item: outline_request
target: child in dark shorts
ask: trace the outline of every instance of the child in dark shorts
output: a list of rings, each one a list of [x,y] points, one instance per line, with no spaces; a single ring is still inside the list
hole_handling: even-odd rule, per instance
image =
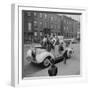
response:
[[[58,72],[58,69],[55,65],[54,60],[51,60],[51,65],[48,71],[49,76],[56,76]]]

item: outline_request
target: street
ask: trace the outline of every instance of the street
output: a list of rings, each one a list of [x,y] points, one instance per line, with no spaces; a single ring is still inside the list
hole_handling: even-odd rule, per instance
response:
[[[71,47],[72,47],[74,51],[73,56],[69,59],[68,59],[66,64],[63,63],[63,61],[56,63],[56,65],[58,68],[58,76],[62,76],[65,75],[63,76],[72,75],[80,75],[80,44],[79,43],[77,44],[72,44]],[[48,72],[49,66],[48,68],[44,68],[38,65],[33,64],[31,63],[29,64],[26,59],[26,53],[29,48],[31,48],[30,44],[29,46],[27,45],[25,45],[24,50],[24,72],[23,73],[24,77],[35,77],[44,76],[48,76]]]

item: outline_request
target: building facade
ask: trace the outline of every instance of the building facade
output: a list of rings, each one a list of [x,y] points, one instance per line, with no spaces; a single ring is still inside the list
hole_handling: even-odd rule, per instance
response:
[[[71,18],[66,16],[62,16],[63,20],[63,33],[65,38],[73,38],[77,37],[77,32],[80,31],[80,22],[77,21]]]
[[[52,34],[62,35],[66,38],[70,38],[75,37],[78,30],[76,29],[80,29],[80,25],[79,25],[80,23],[79,22],[72,19],[66,16],[61,15],[61,16],[58,14],[49,12],[45,12],[29,11],[22,11],[23,19],[22,18],[23,22],[23,23],[22,27],[23,25],[24,35],[24,43],[36,42],[40,42],[45,35],[45,34],[49,34],[54,33]]]

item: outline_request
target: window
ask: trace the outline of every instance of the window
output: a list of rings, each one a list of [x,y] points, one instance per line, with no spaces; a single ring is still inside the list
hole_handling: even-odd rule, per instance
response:
[[[40,25],[42,25],[42,22],[40,22]]]
[[[69,23],[67,20],[67,25]]]
[[[40,18],[42,18],[42,13],[40,13]]]
[[[31,12],[27,12],[27,16],[31,16]]]
[[[70,21],[68,21],[68,26],[70,23]]]
[[[68,27],[67,25],[67,29],[68,31]]]
[[[51,21],[53,21],[53,17],[51,17]]]
[[[42,36],[42,32],[40,32],[40,36]]]
[[[51,25],[51,30],[53,27],[53,25]]]
[[[37,32],[34,32],[34,36],[37,36]]]
[[[45,20],[47,18],[47,14],[45,14]]]
[[[36,14],[38,13],[34,12],[34,16],[38,15]]]
[[[66,29],[65,25],[64,27],[64,31]]]
[[[47,23],[45,21],[45,27],[47,27]]]
[[[56,24],[54,28],[56,29]]]
[[[31,22],[29,22],[28,25],[28,30],[31,31]]]
[[[60,25],[58,25],[58,29],[60,29]]]
[[[66,23],[66,20],[64,18],[64,23]]]
[[[34,26],[37,26],[37,21],[34,21]]]
[[[40,20],[39,27],[42,28],[43,28],[43,24]]]
[[[55,15],[54,18],[55,22],[57,19],[57,17]]]

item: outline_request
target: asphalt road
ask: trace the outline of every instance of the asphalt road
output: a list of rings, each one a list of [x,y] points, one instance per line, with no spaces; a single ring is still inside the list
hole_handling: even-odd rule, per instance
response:
[[[58,68],[58,74],[59,76],[66,75],[64,76],[69,75],[80,75],[80,44],[72,44],[71,47],[73,48],[74,52],[73,56],[72,57],[72,58],[67,60],[67,64],[65,65],[63,62],[63,61],[56,64],[56,65]],[[24,69],[23,76],[26,77],[33,77],[44,76],[48,76],[48,72],[49,66],[48,68],[44,68],[38,65],[36,65],[31,63],[29,64],[26,59],[26,53],[29,48],[31,48],[31,46],[25,45],[24,50]]]

